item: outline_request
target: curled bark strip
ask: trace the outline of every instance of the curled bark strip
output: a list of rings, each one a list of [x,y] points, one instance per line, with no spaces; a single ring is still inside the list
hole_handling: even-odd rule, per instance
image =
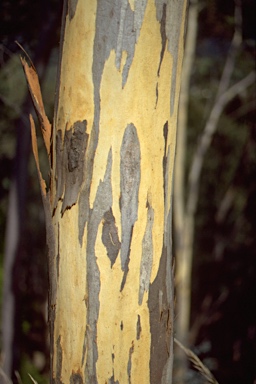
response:
[[[31,128],[31,129],[32,149],[36,164],[40,186],[41,191],[43,198],[46,198],[47,193],[46,192],[46,185],[45,181],[42,176],[40,169],[39,162],[38,149],[37,142],[35,124],[32,115],[30,114],[29,116]]]
[[[35,70],[32,66],[30,67],[27,63],[25,59],[21,58],[21,63],[22,63],[25,74],[29,89],[32,99],[40,124],[45,145],[47,152],[49,160],[50,158],[51,134],[52,130],[51,125],[46,115],[43,103],[41,91],[38,76]]]

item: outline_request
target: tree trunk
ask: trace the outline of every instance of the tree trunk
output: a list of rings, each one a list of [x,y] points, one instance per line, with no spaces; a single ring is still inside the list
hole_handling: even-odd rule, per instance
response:
[[[49,306],[52,361],[51,370],[51,383],[171,383],[173,354],[173,289],[171,239],[171,197],[177,114],[183,47],[186,1],[159,1],[115,2],[80,0],[66,3],[64,8],[62,48],[52,139],[52,153],[44,125],[44,133],[51,164],[51,183],[48,195],[39,171],[46,214],[49,254],[50,293]],[[34,152],[39,170],[33,120],[32,135]]]

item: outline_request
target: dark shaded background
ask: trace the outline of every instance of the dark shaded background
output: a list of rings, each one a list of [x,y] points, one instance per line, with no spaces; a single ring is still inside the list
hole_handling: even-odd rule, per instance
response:
[[[205,162],[200,189],[199,206],[196,221],[192,297],[191,330],[196,340],[194,350],[213,372],[221,384],[255,384],[256,376],[256,94],[255,87],[252,87],[229,103],[222,117]],[[0,228],[0,257],[3,262],[8,195],[13,177],[17,177],[20,183],[20,205],[19,212],[22,225],[19,247],[13,272],[13,289],[16,299],[15,336],[13,369],[19,371],[24,383],[30,382],[25,373],[29,371],[41,383],[46,383],[49,368],[46,319],[47,280],[44,219],[36,172],[30,149],[28,114],[32,109],[18,55],[22,52],[15,43],[15,39],[24,47],[31,57],[40,75],[44,98],[48,115],[51,121],[53,116],[54,86],[57,66],[62,2],[55,0],[34,1],[30,0],[1,0],[0,7]],[[200,1],[199,28],[196,57],[191,82],[189,116],[187,169],[191,163],[194,150],[213,102],[234,29],[234,2],[230,0]],[[255,0],[242,0],[243,24],[243,42],[232,79],[233,83],[241,79],[255,67],[256,9]],[[229,206],[225,212],[222,208],[228,192],[231,196]],[[199,376],[191,373],[189,383],[201,383]],[[1,266],[0,285],[2,282],[3,269]]]

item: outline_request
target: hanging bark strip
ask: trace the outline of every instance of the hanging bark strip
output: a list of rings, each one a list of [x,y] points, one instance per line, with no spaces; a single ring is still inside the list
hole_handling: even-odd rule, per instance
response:
[[[171,245],[171,209],[172,175],[175,147],[176,126],[185,18],[185,1],[129,1],[65,1],[63,19],[61,56],[52,136],[46,145],[52,145],[50,190],[47,195],[41,177],[35,140],[33,146],[49,223],[50,265],[51,383],[171,383],[173,352],[173,287]],[[35,124],[31,121],[33,138]],[[37,108],[42,119],[42,108]]]

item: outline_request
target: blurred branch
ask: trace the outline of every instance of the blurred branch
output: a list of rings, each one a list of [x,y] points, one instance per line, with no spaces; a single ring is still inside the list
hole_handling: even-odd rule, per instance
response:
[[[218,91],[216,97],[216,103],[219,98],[227,89],[230,83],[231,77],[234,69],[235,61],[237,55],[239,51],[242,41],[242,17],[241,0],[236,0],[235,2],[234,21],[235,29],[233,37],[227,58],[225,64],[219,84]]]
[[[9,378],[5,373],[1,367],[0,368],[0,378],[1,378],[5,381],[0,380],[1,383],[6,384],[12,384],[12,382]]]
[[[234,186],[231,185],[226,192],[220,204],[217,212],[215,216],[216,222],[219,224],[223,223],[223,222],[226,218],[227,214],[229,211],[233,203],[235,196],[235,191],[236,193]]]
[[[243,79],[232,86],[219,96],[214,105],[211,112],[200,140],[195,153],[190,172],[189,177],[189,192],[187,206],[187,212],[194,215],[197,205],[198,197],[199,181],[202,169],[204,158],[207,151],[211,143],[211,139],[217,128],[220,116],[227,105],[234,97],[240,94],[247,88],[255,82],[256,76],[256,72],[252,71]]]
[[[187,348],[175,338],[174,337],[174,342],[181,348],[188,358],[192,363],[196,369],[200,372],[210,384],[218,384],[217,380],[215,378],[210,371],[203,363],[199,358],[192,350]]]
[[[218,298],[214,301],[211,295],[207,294],[202,302],[201,307],[196,316],[190,328],[189,337],[189,345],[195,345],[200,330],[203,326],[207,327],[217,321],[221,316],[219,308],[227,299],[229,295],[229,290],[223,290],[220,294]]]
[[[28,375],[34,384],[38,384],[37,381],[34,380],[32,376],[28,373]]]
[[[243,79],[232,86],[228,88],[232,74],[234,69],[235,61],[237,55],[242,41],[241,31],[242,23],[242,19],[241,0],[236,1],[234,17],[235,17],[235,29],[234,34],[226,61],[220,81],[218,90],[214,104],[211,111],[195,153],[189,175],[188,193],[188,197],[186,210],[188,215],[194,215],[197,207],[199,184],[204,158],[205,155],[210,145],[212,137],[216,130],[221,115],[227,104],[236,96],[241,93],[255,81],[255,71],[253,71]]]

